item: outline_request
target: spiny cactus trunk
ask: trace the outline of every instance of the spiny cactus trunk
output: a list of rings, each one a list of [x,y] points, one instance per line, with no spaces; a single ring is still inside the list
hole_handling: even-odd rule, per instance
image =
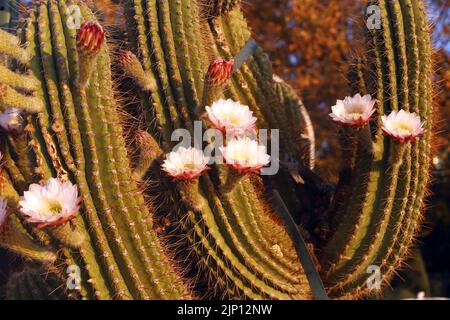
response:
[[[219,185],[226,185],[226,172],[219,169],[202,178],[200,195],[206,204],[199,213],[176,208],[180,226],[187,245],[183,250],[193,250],[198,261],[197,272],[205,274],[211,291],[227,297],[299,299],[310,298],[309,288],[291,241],[283,226],[276,223],[276,216],[262,195],[261,185],[245,178],[232,193],[223,192]],[[158,123],[150,131],[161,144],[162,150],[169,151],[174,144],[169,137],[173,130],[182,127],[192,130],[193,122],[196,118],[195,111],[198,107],[204,108],[202,97],[208,88],[203,87],[207,67],[214,58],[231,60],[249,38],[250,34],[239,8],[233,9],[226,14],[212,19],[206,19],[204,3],[187,0],[179,1],[127,1],[126,9],[131,39],[138,39],[134,42],[135,52],[141,60],[145,70],[158,80],[157,90],[143,96],[143,108],[156,116]],[[287,117],[272,87],[272,77],[267,57],[259,50],[253,58],[233,75],[231,80],[222,91],[221,95],[249,105],[258,118],[260,128],[284,128]],[[295,152],[299,146],[295,144],[289,152],[294,158],[299,156]],[[281,256],[274,253],[274,246],[281,246]],[[290,135],[291,130],[282,130],[281,134]],[[288,150],[287,142],[289,138],[285,137],[284,150]],[[301,114],[297,111],[295,119],[301,120]],[[300,135],[295,128],[294,133]]]
[[[353,72],[357,91],[363,92],[365,87],[379,101],[377,111],[379,115],[386,114],[393,110],[403,110],[415,112],[425,121],[426,133],[419,141],[406,146],[384,137],[381,128],[381,121],[376,122],[372,128],[374,142],[372,154],[368,153],[366,146],[358,145],[352,176],[351,192],[346,194],[346,202],[339,204],[338,212],[339,222],[321,256],[325,279],[330,287],[330,294],[347,297],[364,294],[370,291],[366,284],[368,267],[372,265],[380,267],[382,282],[387,282],[401,265],[406,256],[420,225],[423,200],[428,182],[428,175],[430,163],[430,143],[432,123],[431,45],[424,4],[420,1],[412,0],[373,2],[381,8],[381,30],[370,30],[366,57],[357,63]]]
[[[28,117],[27,135],[30,140],[22,148],[13,150],[23,156],[30,154],[34,160],[31,165],[32,172],[25,177],[28,182],[36,182],[54,176],[70,179],[77,184],[83,197],[81,216],[76,221],[76,229],[85,239],[79,249],[65,248],[59,258],[71,265],[78,265],[82,271],[82,295],[87,298],[109,299],[148,298],[173,298],[188,297],[187,291],[174,272],[146,218],[148,214],[143,197],[132,177],[115,101],[108,50],[106,44],[93,61],[93,72],[89,76],[89,83],[85,88],[76,84],[79,73],[88,66],[79,64],[76,41],[76,30],[69,25],[68,5],[80,5],[83,21],[95,21],[95,17],[83,3],[76,1],[40,1],[30,9],[24,26],[20,34],[28,54],[34,55],[28,67],[40,82],[36,95],[45,101],[45,107],[39,114]],[[23,172],[30,169],[17,162],[5,164],[6,172],[15,171]],[[43,234],[47,245],[58,245],[58,240]]]

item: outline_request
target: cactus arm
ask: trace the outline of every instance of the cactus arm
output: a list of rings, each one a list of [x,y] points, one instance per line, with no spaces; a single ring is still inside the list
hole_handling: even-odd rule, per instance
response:
[[[281,104],[284,105],[285,112],[284,121],[288,126],[287,131],[289,131],[293,145],[292,148],[296,149],[295,152],[295,159],[308,166],[311,170],[314,168],[315,148],[315,136],[310,117],[305,107],[291,86],[284,82],[281,78],[274,76],[274,89]],[[304,152],[306,148],[309,152]]]
[[[96,20],[85,5],[77,1],[49,1],[35,4],[22,32],[22,37],[27,45],[27,51],[35,56],[29,66],[42,85],[37,94],[47,103],[43,113],[32,117],[30,132],[34,142],[31,150],[35,151],[41,179],[54,175],[75,180],[83,197],[83,211],[80,218],[76,220],[77,230],[85,239],[78,252],[67,247],[60,251],[68,263],[80,265],[82,272],[82,296],[107,299],[188,297],[187,289],[181,284],[179,276],[172,272],[169,260],[164,257],[163,250],[151,227],[142,224],[147,212],[142,195],[133,181],[119,120],[117,113],[111,79],[109,58],[106,47],[94,62],[89,84],[85,87],[75,85],[79,63],[75,38],[76,30],[67,27],[69,3],[79,5],[84,19]],[[23,164],[17,163],[20,170],[24,168]]]
[[[146,1],[145,6],[138,1],[127,1],[125,5],[129,12],[135,13],[132,19],[132,27],[130,32],[136,35],[137,42],[135,49],[139,54],[143,62],[144,69],[148,72],[152,72],[155,78],[162,83],[162,87],[168,87],[165,70],[164,58],[159,39],[159,27],[157,23],[156,2],[152,1]],[[166,98],[164,90],[158,85],[158,90],[150,92],[150,97],[146,94],[143,95],[143,99],[144,109],[153,108],[156,121],[157,131],[159,135],[165,143],[162,149],[168,149],[167,141],[170,141],[172,129],[171,120],[175,118],[173,102],[171,98]],[[146,35],[150,33],[152,36],[148,38]],[[154,52],[152,60],[150,52]],[[163,108],[164,105],[168,105],[168,108]]]
[[[429,136],[425,135],[417,142],[400,150],[401,146],[390,141],[390,146],[377,132],[374,159],[364,156],[364,151],[358,151],[357,156],[356,173],[354,177],[354,192],[352,197],[356,201],[347,204],[348,211],[324,251],[327,260],[332,262],[327,275],[327,282],[333,284],[329,291],[334,295],[343,294],[344,297],[354,297],[369,292],[365,286],[367,267],[373,264],[381,267],[386,273],[384,280],[388,279],[403,259],[415,233],[413,228],[409,227],[400,239],[401,231],[409,220],[408,225],[418,225],[421,204],[414,208],[413,203],[422,203],[424,194],[417,190],[425,190],[426,180],[418,181],[418,173],[425,174],[430,161],[423,151],[428,151],[425,146],[429,144]],[[431,76],[431,70],[428,66],[430,57],[429,47],[418,45],[413,27],[419,20],[426,31],[424,13],[417,8],[421,6],[420,1],[376,1],[381,9],[383,25],[381,30],[372,30],[370,38],[373,44],[375,62],[370,65],[376,67],[374,80],[369,82],[369,87],[374,84],[378,92],[379,114],[399,109],[421,111],[417,106],[417,97],[421,92],[417,84],[418,75],[417,71],[420,67],[420,75],[424,80],[422,100],[423,104],[421,116],[426,120],[431,108],[430,95],[424,91]],[[359,213],[357,228],[348,219],[356,217],[350,212]],[[393,161],[400,153],[404,153],[400,162]],[[368,176],[368,182],[362,181],[361,176]],[[425,30],[421,35],[424,39],[428,38]],[[358,188],[366,193],[362,197],[361,192],[357,192]],[[366,173],[364,168],[372,168]],[[415,51],[423,56],[418,57]],[[382,149],[384,155],[379,154]],[[424,146],[421,152],[420,145]],[[412,8],[416,8],[413,14]]]
[[[44,247],[37,245],[27,233],[20,221],[15,215],[10,215],[7,224],[4,234],[0,236],[0,246],[13,252],[24,258],[39,262],[45,264],[52,264],[57,258],[56,254],[48,247]]]
[[[11,87],[20,89],[28,91],[34,91],[38,85],[38,81],[34,76],[30,75],[23,75],[19,73],[15,73],[6,67],[0,64],[0,82],[1,82]]]
[[[161,31],[160,27],[158,22],[160,18],[157,8],[157,1],[149,0],[147,3],[147,22],[149,25],[149,29],[151,37],[148,37],[149,44],[152,49],[155,59],[154,64],[157,70],[157,74],[161,83],[161,93],[165,104],[167,104],[171,122],[174,129],[180,128],[181,124],[175,102],[174,94],[171,87],[169,77],[170,67],[165,59],[164,41],[169,42],[167,38],[168,35],[163,35],[167,32],[171,32],[171,29]],[[167,19],[168,14],[167,10],[162,9],[161,15]],[[175,57],[169,57],[173,63]],[[165,28],[170,28],[170,23],[169,25]]]
[[[8,176],[11,177],[11,182],[12,182],[15,189],[21,190],[26,187],[26,182],[24,177],[22,173],[16,165],[14,160],[13,160],[11,156],[11,152],[7,145],[4,145],[2,149],[2,156],[3,154],[2,163],[3,170],[5,170]]]
[[[200,102],[198,100],[202,93],[203,87],[203,81],[205,69],[204,61],[206,52],[201,50],[202,46],[201,26],[199,21],[194,17],[199,16],[199,7],[190,1],[182,1],[182,10],[185,35],[189,51],[190,63],[192,67],[192,73],[194,84],[192,90],[193,101],[194,105],[198,105]]]
[[[32,155],[29,151],[28,136],[26,132],[23,133],[10,135],[8,137],[8,143],[11,150],[14,150],[15,156],[17,159],[16,163],[24,178],[30,181],[34,181],[34,174],[33,170],[34,166],[34,160]]]
[[[190,49],[187,40],[187,34],[193,31],[188,29],[184,20],[186,13],[183,9],[186,1],[172,0],[170,3],[170,12],[168,6],[166,8],[170,13],[170,21],[174,35],[173,39],[173,43],[166,45],[175,56],[178,64],[174,64],[176,70],[180,71],[172,76],[172,82],[177,91],[183,92],[186,100],[185,104],[182,108],[185,120],[189,119],[189,115],[192,110],[187,110],[189,105],[194,106],[200,104],[194,77],[194,72],[190,54]],[[164,20],[160,20],[164,23]]]
[[[1,111],[5,111],[8,108],[12,108],[21,109],[31,113],[35,113],[41,111],[42,107],[42,101],[35,97],[22,94],[18,92],[12,88],[8,85],[0,83],[0,105]]]
[[[18,38],[2,29],[0,29],[0,53],[4,54],[15,59],[22,64],[26,64],[30,61],[32,57],[27,51],[17,45],[19,45]]]

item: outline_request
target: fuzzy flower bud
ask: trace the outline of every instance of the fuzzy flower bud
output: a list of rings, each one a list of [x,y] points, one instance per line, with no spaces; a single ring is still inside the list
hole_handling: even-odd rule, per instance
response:
[[[230,79],[232,72],[234,64],[234,60],[227,61],[222,59],[217,59],[212,62],[209,67],[207,73],[206,77],[207,81],[210,85],[216,86],[220,86],[226,83]]]
[[[80,28],[77,34],[77,46],[79,53],[88,56],[93,56],[97,54],[100,50],[104,42],[105,38],[105,32],[102,26],[96,22],[88,21],[90,22],[83,23]]]

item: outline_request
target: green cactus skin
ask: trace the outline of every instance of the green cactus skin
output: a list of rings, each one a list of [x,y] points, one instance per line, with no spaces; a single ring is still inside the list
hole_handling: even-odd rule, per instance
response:
[[[6,285],[6,300],[56,300],[67,299],[68,297],[61,286],[62,279],[59,274],[52,273],[47,270],[37,267],[26,267],[23,271],[14,273],[10,276]]]
[[[0,53],[8,56],[13,57],[20,63],[25,64],[31,60],[32,56],[25,50],[19,47],[20,42],[15,36],[1,29],[0,30]]]
[[[215,18],[226,14],[236,6],[240,3],[240,0],[199,0],[202,5],[203,10],[207,13],[208,18]]]
[[[26,75],[18,74],[14,72],[2,65],[0,65],[0,82],[1,82],[11,87],[16,88],[22,89],[28,91],[34,91],[38,84],[37,79],[30,75]]]
[[[216,290],[219,297],[236,297],[293,299],[305,299],[311,297],[306,279],[289,236],[281,225],[274,225],[272,210],[260,194],[261,190],[247,178],[229,194],[224,194],[215,185],[226,183],[224,170],[216,170],[211,174],[200,179],[200,195],[207,204],[198,212],[176,209],[182,234],[198,259],[197,270],[206,271],[210,291],[202,294],[209,297]],[[239,7],[211,21],[203,19],[204,6],[196,1],[126,1],[126,9],[130,33],[128,37],[135,53],[140,59],[145,71],[153,73],[158,82],[158,89],[142,96],[144,108],[157,115],[158,123],[149,131],[161,144],[161,148],[167,152],[172,144],[168,134],[175,128],[184,127],[190,129],[195,118],[195,111],[202,101],[202,91],[207,67],[214,58],[231,59],[245,43],[250,35]],[[236,72],[224,91],[224,96],[248,104],[259,118],[261,127],[268,127],[263,113],[270,115],[274,129],[282,125],[271,110],[280,105],[272,85],[272,77],[267,57],[259,50],[249,63]],[[271,247],[278,244],[283,248],[283,258],[276,257]],[[264,93],[258,90],[260,86],[267,89]]]
[[[170,299],[191,298],[311,299],[312,294],[292,241],[265,193],[265,188],[271,188],[282,196],[291,212],[296,212],[299,203],[294,186],[282,171],[270,180],[270,186],[265,186],[262,179],[252,176],[244,177],[229,194],[222,192],[227,170],[215,166],[199,180],[199,191],[194,196],[205,204],[195,211],[184,205],[177,184],[163,176],[159,167],[161,159],[176,144],[170,140],[173,129],[186,128],[192,132],[197,110],[204,108],[204,80],[208,65],[215,59],[231,60],[251,36],[237,1],[147,0],[125,0],[124,5],[127,23],[127,43],[121,44],[134,53],[133,67],[121,69],[138,84],[135,88],[145,123],[126,122],[127,141],[124,136],[112,82],[109,50],[105,44],[95,60],[86,88],[75,85],[77,75],[82,71],[76,44],[76,31],[67,24],[70,4],[80,6],[84,21],[96,21],[95,17],[83,3],[77,0],[46,0],[34,2],[19,32],[23,48],[19,47],[17,38],[0,32],[0,52],[16,59],[15,69],[6,69],[0,80],[9,91],[21,88],[29,93],[25,97],[43,101],[42,109],[28,109],[26,126],[21,134],[2,137],[3,168],[0,193],[17,212],[18,197],[29,185],[56,176],[76,182],[83,197],[82,208],[76,220],[76,229],[84,238],[79,249],[64,245],[51,233],[24,223],[20,215],[12,215],[8,223],[20,230],[20,235],[0,244],[14,243],[17,253],[58,274],[64,274],[64,267],[77,264],[82,270],[80,293],[66,292],[87,299]],[[383,282],[387,282],[407,255],[421,221],[421,213],[428,177],[432,124],[431,45],[423,2],[416,0],[378,0],[382,15],[382,30],[369,30],[368,53],[359,59],[350,72],[354,92],[369,93],[378,99],[378,115],[401,109],[417,112],[425,120],[426,132],[417,142],[401,146],[382,135],[380,119],[372,127],[374,142],[371,149],[347,134],[342,139],[348,158],[335,195],[335,214],[328,221],[333,227],[325,244],[314,248],[319,261],[318,265],[331,298],[356,298],[373,293],[366,286],[368,265],[380,265]],[[291,87],[274,77],[267,56],[260,49],[234,73],[220,94],[248,105],[258,119],[258,128],[280,128],[280,153],[313,167],[313,135],[306,111]],[[11,298],[44,297],[52,282],[43,281],[38,272],[31,272],[29,276],[17,275],[10,280],[7,293]],[[174,225],[164,235],[165,249],[153,229],[153,218],[173,217]],[[140,188],[144,188],[151,203],[146,204]],[[131,166],[127,151],[136,151]],[[26,99],[18,97],[16,103],[26,107]],[[302,139],[310,143],[307,156]],[[175,263],[168,256],[188,261]],[[151,80],[151,85],[144,82],[143,74]],[[128,144],[134,145],[137,150],[126,150]]]
[[[333,235],[324,249],[321,257],[324,269],[324,276],[332,296],[345,298],[356,297],[369,293],[366,282],[368,276],[367,269],[370,265],[379,265],[383,282],[387,282],[405,258],[420,224],[423,201],[428,180],[428,172],[430,164],[430,142],[432,126],[431,75],[432,75],[430,37],[423,2],[416,0],[404,0],[400,1],[374,1],[381,9],[382,26],[381,30],[369,30],[368,55],[364,58],[369,67],[360,66],[355,86],[362,93],[365,87],[378,101],[378,115],[386,114],[393,110],[404,110],[418,113],[425,122],[427,133],[416,142],[404,147],[382,136],[380,120],[373,128],[375,150],[373,156],[364,150],[364,146],[359,145],[356,155],[351,194],[347,196],[347,200],[338,213],[340,222],[335,229]]]
[[[80,266],[82,273],[82,295],[87,298],[110,299],[152,299],[189,297],[188,292],[177,274],[171,270],[171,265],[148,221],[142,221],[147,214],[143,197],[132,177],[115,103],[113,86],[111,79],[108,49],[105,44],[97,59],[87,88],[80,88],[74,83],[79,71],[76,43],[76,29],[71,29],[67,23],[69,15],[68,5],[79,5],[84,21],[95,21],[95,17],[83,3],[76,1],[49,1],[37,1],[30,10],[23,27],[19,32],[28,54],[33,57],[28,67],[42,85],[37,91],[37,96],[46,102],[44,111],[29,117],[28,131],[32,148],[27,148],[23,151],[34,153],[33,169],[37,174],[27,178],[28,183],[46,179],[52,176],[71,179],[78,186],[83,199],[83,207],[76,221],[76,229],[85,239],[78,251],[65,246],[59,258]],[[50,234],[49,241],[57,249],[60,244]],[[25,168],[17,161],[10,166],[21,171]]]
[[[298,153],[294,159],[308,166],[311,170],[314,169],[315,149],[315,136],[313,126],[307,110],[302,101],[298,97],[294,89],[290,85],[285,82],[278,76],[274,76],[274,85],[277,96],[284,108],[280,108],[280,112],[284,112],[283,117],[284,121],[289,124],[289,131],[292,143],[298,147],[295,149]]]

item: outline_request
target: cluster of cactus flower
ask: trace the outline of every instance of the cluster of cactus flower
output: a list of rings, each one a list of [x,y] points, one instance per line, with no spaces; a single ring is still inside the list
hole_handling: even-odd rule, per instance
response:
[[[343,100],[337,100],[336,105],[332,106],[332,112],[328,115],[335,121],[352,127],[363,128],[365,127],[369,128],[369,123],[375,111],[376,101],[369,94],[362,96],[358,93],[352,97],[348,96]],[[424,133],[424,124],[416,113],[411,113],[404,110],[393,111],[388,115],[381,116],[382,124],[382,131],[388,136],[401,143],[409,141],[415,141],[418,137]]]
[[[210,106],[205,106],[206,112],[205,117],[209,127],[217,130],[227,137],[226,143],[219,147],[224,162],[229,168],[226,181],[221,189],[223,193],[231,193],[238,182],[249,174],[259,174],[264,166],[269,165],[270,157],[267,153],[266,146],[261,144],[249,136],[255,136],[257,132],[256,123],[257,119],[247,106],[232,100],[219,99]],[[202,202],[198,192],[198,178],[209,169],[208,165],[211,161],[211,157],[205,156],[202,150],[194,147],[185,148],[180,146],[178,149],[166,155],[166,159],[162,165],[162,169],[175,180],[180,182],[180,189],[187,205],[196,210],[201,210]],[[217,85],[224,82],[216,79],[218,74],[220,78],[226,78],[222,73],[216,70],[215,66],[218,62],[213,62],[210,68],[215,76],[208,72],[207,78],[213,79],[213,84]],[[230,74],[229,64],[222,64]]]

